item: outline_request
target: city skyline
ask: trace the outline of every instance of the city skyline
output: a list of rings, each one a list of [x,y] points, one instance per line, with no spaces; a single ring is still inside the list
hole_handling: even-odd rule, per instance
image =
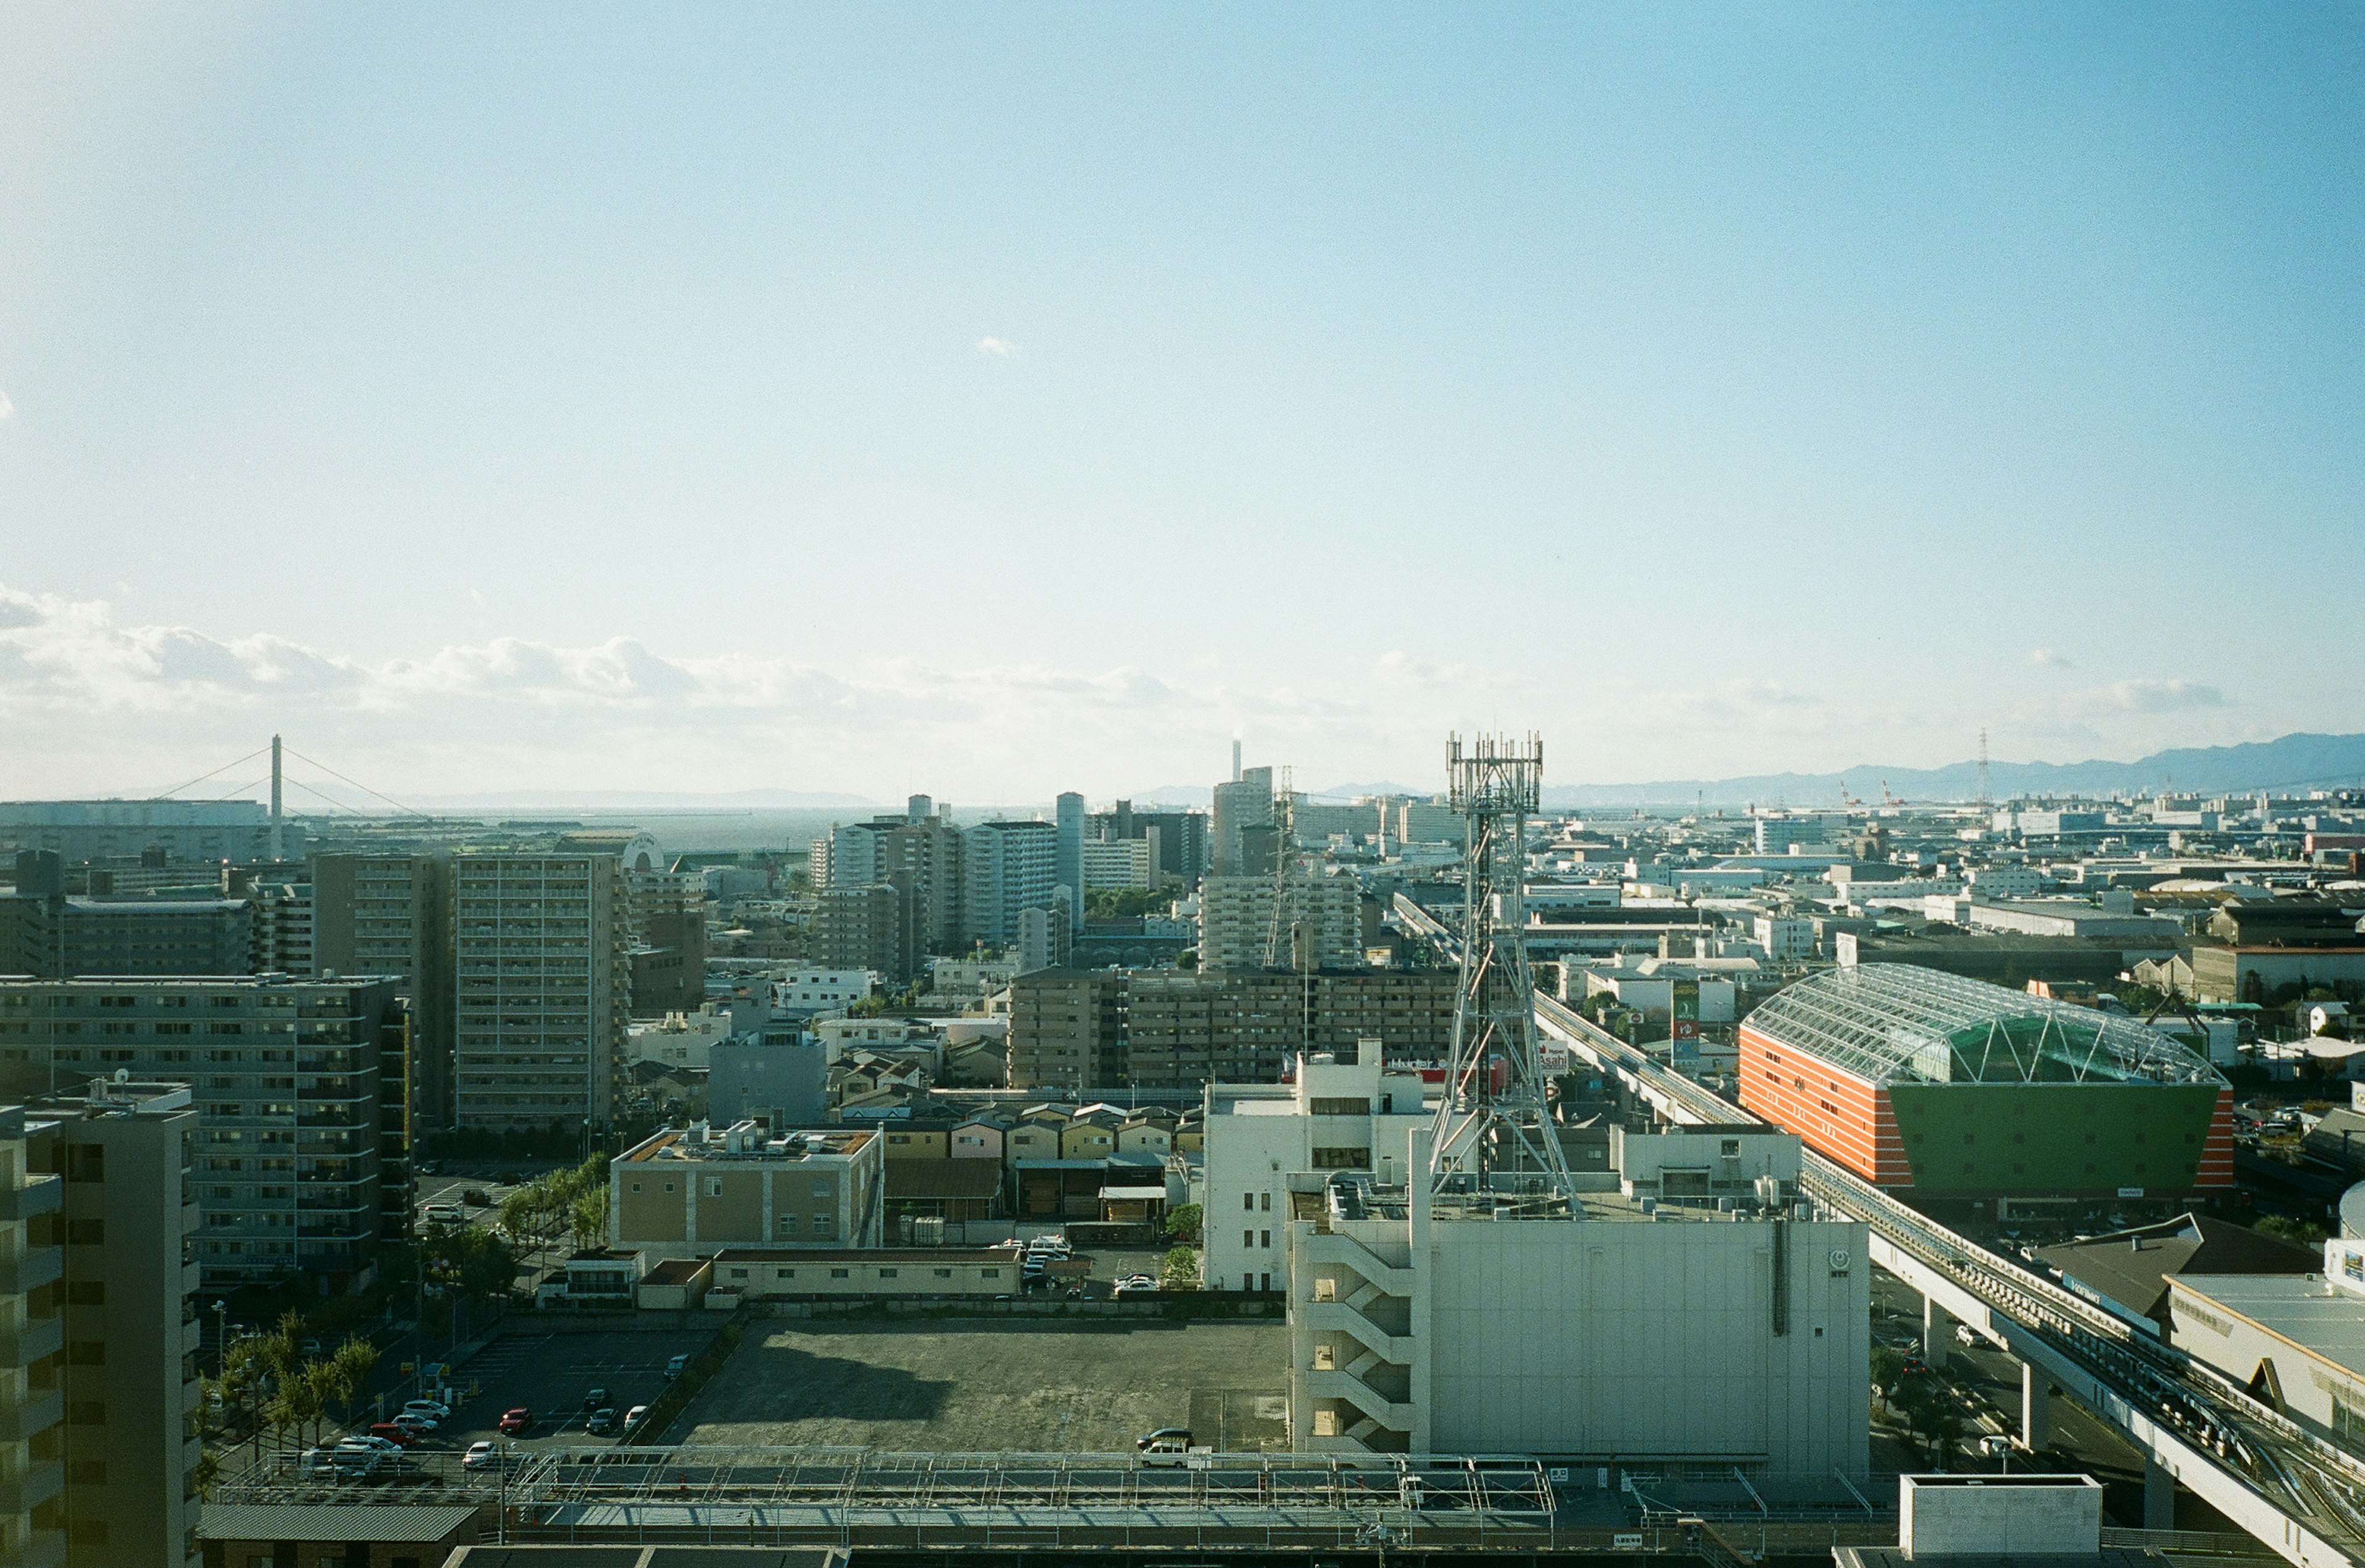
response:
[[[555,34],[529,14],[250,12],[207,20],[129,6],[104,30],[27,11],[1,22],[0,84],[21,108],[0,144],[0,662],[9,794],[159,790],[278,729],[391,792],[699,786],[1019,801],[1206,778],[1234,733],[1316,781],[1396,777],[1446,729],[1542,728],[1559,780],[1605,782],[1960,761],[1984,728],[1998,758],[2062,760],[2365,728],[2365,652],[2292,602],[2365,566],[2358,415],[2357,17],[2330,7],[2242,17],[2027,6],[1949,16],[1510,14],[1471,28],[1354,13],[958,17],[597,17]]]

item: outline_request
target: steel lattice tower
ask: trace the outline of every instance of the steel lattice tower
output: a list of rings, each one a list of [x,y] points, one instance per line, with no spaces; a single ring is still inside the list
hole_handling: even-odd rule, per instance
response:
[[[1430,1181],[1435,1190],[1512,1192],[1568,1201],[1572,1183],[1551,1121],[1534,1025],[1532,980],[1525,947],[1524,864],[1525,823],[1539,808],[1542,761],[1540,737],[1530,734],[1523,745],[1503,737],[1452,738],[1449,763],[1450,801],[1466,822],[1465,892],[1460,958],[1460,979],[1445,1092],[1436,1119]]]

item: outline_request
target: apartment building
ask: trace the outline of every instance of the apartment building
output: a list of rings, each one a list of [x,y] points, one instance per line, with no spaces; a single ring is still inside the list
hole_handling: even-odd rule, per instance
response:
[[[316,972],[314,940],[315,913],[312,884],[308,880],[251,883],[244,895],[252,909],[252,973],[276,972],[308,978]]]
[[[967,935],[1000,948],[1017,941],[1022,911],[1049,908],[1058,881],[1059,839],[1056,824],[1034,821],[1004,821],[978,823],[964,832],[964,931]]]
[[[313,970],[320,976],[358,975],[391,977],[409,1000],[413,1128],[421,1133],[446,1130],[453,1125],[454,946],[451,921],[451,858],[447,854],[322,855],[312,861]]]
[[[64,1260],[54,1216],[63,1203],[63,1179],[33,1170],[28,1162],[26,1116],[20,1105],[0,1106],[0,1562],[57,1568],[65,1562],[63,1433],[64,1393],[60,1382],[65,1326],[57,1305]]]
[[[809,942],[811,956],[822,966],[840,969],[869,969],[892,981],[908,980],[915,971],[917,949],[908,901],[891,884],[838,882],[816,895]]]
[[[54,1428],[64,1484],[62,1498],[66,1568],[109,1568],[118,1563],[187,1563],[197,1555],[195,1470],[202,1449],[195,1429],[198,1391],[197,1266],[193,1249],[200,1215],[189,1170],[200,1121],[188,1085],[100,1078],[77,1093],[33,1101],[23,1109],[27,1168],[61,1178],[63,1198],[47,1222],[62,1244],[62,1275],[50,1289],[62,1326],[62,1347],[51,1368],[65,1418]]]
[[[768,1132],[749,1119],[721,1129],[703,1123],[657,1133],[611,1161],[610,1246],[659,1259],[709,1257],[725,1247],[846,1249],[874,1248],[883,1243],[884,1184],[883,1144],[874,1131],[847,1129]]]
[[[465,1128],[605,1126],[611,1116],[612,1075],[626,1036],[630,994],[622,864],[611,854],[461,853],[452,860],[452,929],[454,946],[453,1047],[454,1126]]]
[[[66,893],[63,861],[51,851],[21,851],[16,857],[12,889],[0,896],[0,971],[57,980],[84,975],[168,975],[251,973],[255,955],[254,908],[245,898],[202,896],[84,896]]]
[[[1274,946],[1276,882],[1272,877],[1220,876],[1205,879],[1200,892],[1200,968],[1208,970],[1260,969],[1268,967],[1327,969],[1357,969],[1363,966],[1358,884],[1350,877],[1293,876],[1282,882],[1278,946]]]
[[[194,1170],[202,1218],[196,1252],[209,1289],[277,1281],[301,1271],[347,1290],[367,1282],[383,1233],[409,1206],[403,1108],[407,1014],[392,980],[297,980],[278,976],[177,980],[0,980],[0,1094],[20,1099],[76,1089],[93,1078],[125,1074],[138,1081],[189,1081],[203,1124],[195,1147]]]
[[[1307,1049],[1351,1055],[1364,1038],[1382,1039],[1391,1058],[1401,1061],[1441,1061],[1449,1047],[1458,977],[1449,970],[1378,970],[1314,973],[1048,969],[1018,976],[1012,986],[1008,1080],[1013,1088],[1194,1088],[1208,1081],[1273,1082],[1295,1054]]]

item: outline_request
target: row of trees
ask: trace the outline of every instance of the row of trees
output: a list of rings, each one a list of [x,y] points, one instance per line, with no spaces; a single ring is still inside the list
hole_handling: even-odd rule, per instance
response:
[[[574,1168],[553,1171],[510,1193],[498,1210],[498,1226],[507,1237],[537,1249],[550,1246],[563,1237],[570,1237],[579,1249],[604,1245],[609,1214],[608,1155],[601,1152]]]
[[[258,1451],[263,1432],[308,1431],[311,1440],[318,1441],[323,1423],[349,1416],[380,1359],[377,1348],[364,1337],[352,1334],[325,1353],[304,1354],[305,1321],[290,1311],[269,1332],[246,1336],[224,1348],[219,1377],[209,1381],[205,1389],[208,1409],[218,1406],[224,1418],[234,1413],[247,1417]]]

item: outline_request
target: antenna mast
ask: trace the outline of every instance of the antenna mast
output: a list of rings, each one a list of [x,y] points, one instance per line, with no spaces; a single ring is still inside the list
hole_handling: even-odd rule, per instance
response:
[[[1978,765],[1978,805],[1984,814],[1991,806],[1990,770],[1990,761],[1988,732],[1983,727],[1979,733],[1979,748]]]
[[[1570,1203],[1572,1185],[1548,1107],[1534,1025],[1532,980],[1524,944],[1524,833],[1527,818],[1540,809],[1541,738],[1531,734],[1523,744],[1491,735],[1449,741],[1450,801],[1466,822],[1465,885],[1459,984],[1445,1092],[1437,1113],[1430,1176],[1434,1192],[1467,1193],[1508,1191]]]

